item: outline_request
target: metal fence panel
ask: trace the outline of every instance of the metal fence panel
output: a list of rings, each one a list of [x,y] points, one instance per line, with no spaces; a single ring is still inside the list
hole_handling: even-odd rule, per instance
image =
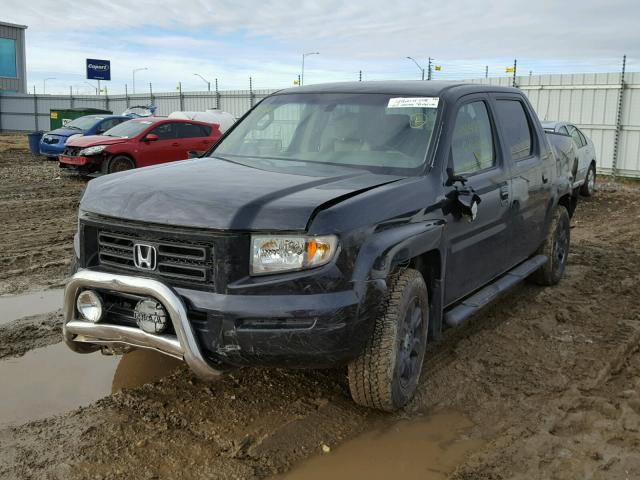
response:
[[[576,124],[593,140],[596,150],[599,171],[607,173],[612,171],[618,118],[618,102],[621,84],[621,73],[600,73],[596,74],[562,74],[523,76],[516,78],[516,83],[528,97],[541,120],[565,120]],[[0,130],[32,131],[37,128],[45,130],[49,128],[49,110],[53,108],[87,107],[108,109],[117,114],[122,113],[128,106],[156,104],[158,115],[167,115],[176,110],[199,111],[217,107],[238,117],[275,90],[231,90],[233,91],[173,92],[153,93],[149,91],[132,95],[95,95],[83,96],[0,94]],[[619,127],[617,169],[621,175],[640,177],[640,73],[626,74],[622,100],[621,121]],[[513,84],[513,77],[469,79],[474,83],[508,86]],[[36,103],[38,115],[34,114]]]

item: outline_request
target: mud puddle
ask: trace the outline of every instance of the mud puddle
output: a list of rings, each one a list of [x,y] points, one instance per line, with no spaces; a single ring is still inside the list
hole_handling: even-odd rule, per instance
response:
[[[90,354],[79,354],[72,352],[63,342],[27,352],[24,356],[0,361],[0,379],[2,379],[2,389],[0,405],[0,426],[19,424],[60,414],[78,407],[87,405],[105,396],[125,388],[129,388],[156,380],[170,373],[181,362],[155,352],[144,350],[136,350],[121,356],[104,356],[98,352]]]
[[[334,451],[311,458],[287,474],[275,478],[279,480],[324,480],[328,478],[335,480],[350,480],[356,478],[365,478],[369,480],[399,478],[406,480],[444,480],[459,465],[464,462],[469,453],[482,447],[483,441],[469,438],[465,435],[473,425],[465,416],[456,412],[443,412],[432,416],[401,421],[386,429],[369,432],[344,443]]]
[[[0,325],[8,323],[17,319],[33,315],[42,314],[55,311],[62,307],[64,289],[51,289],[26,294],[5,296],[0,296]]]

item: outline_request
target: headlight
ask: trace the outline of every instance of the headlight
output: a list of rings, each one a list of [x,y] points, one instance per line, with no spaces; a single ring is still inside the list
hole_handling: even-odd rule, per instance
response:
[[[102,152],[107,146],[108,145],[97,145],[99,146],[94,146],[86,148],[80,151],[78,155],[81,156],[88,156],[97,154]]]
[[[265,235],[253,235],[251,243],[252,256],[251,267],[251,274],[256,275],[305,269],[320,266],[329,262],[335,254],[338,244],[337,236],[332,235],[311,237],[311,236]]]
[[[77,310],[85,320],[94,323],[99,322],[103,313],[102,302],[99,295],[95,292],[91,290],[85,290],[79,294],[76,303]]]

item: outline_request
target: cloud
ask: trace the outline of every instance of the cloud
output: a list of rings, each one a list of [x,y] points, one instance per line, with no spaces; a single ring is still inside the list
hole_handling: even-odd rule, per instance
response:
[[[320,56],[309,59],[308,78],[316,81],[356,79],[360,68],[366,72],[365,78],[399,78],[416,77],[420,71],[404,58],[410,54],[426,64],[428,55],[447,67],[442,70],[450,75],[481,75],[489,63],[496,72],[516,56],[524,69],[551,70],[555,62],[567,68],[598,70],[614,68],[623,53],[640,58],[640,38],[637,27],[640,5],[636,0],[531,1],[527,0],[451,0],[447,2],[368,0],[341,1],[335,0],[301,0],[295,3],[279,0],[244,1],[230,0],[184,0],[159,4],[156,0],[111,0],[107,2],[61,0],[55,3],[55,20],[51,15],[51,2],[43,0],[3,0],[3,20],[27,24],[28,69],[35,80],[43,72],[82,72],[84,58],[101,55],[114,61],[114,71],[125,72],[143,63],[152,69],[147,74],[161,84],[171,84],[178,79],[198,85],[198,78],[185,80],[195,72],[228,79],[230,84],[245,85],[250,74],[276,86],[290,85],[300,69],[300,54],[305,51],[321,51]],[[118,82],[124,84],[128,75],[120,75]]]

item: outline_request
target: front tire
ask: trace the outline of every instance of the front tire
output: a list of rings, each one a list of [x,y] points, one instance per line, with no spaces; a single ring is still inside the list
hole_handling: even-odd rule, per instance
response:
[[[135,164],[133,160],[126,156],[122,155],[118,155],[111,158],[105,161],[106,162],[103,166],[105,171],[103,172],[108,174],[120,172],[130,170],[135,168]]]
[[[595,188],[596,172],[595,167],[592,163],[589,168],[584,182],[580,188],[580,194],[586,197],[590,197],[594,194]]]
[[[407,269],[391,280],[386,299],[375,321],[374,329],[366,344],[364,351],[348,365],[349,386],[353,400],[360,405],[386,411],[393,411],[403,407],[409,402],[415,393],[422,368],[427,341],[428,321],[428,291],[423,277],[417,270]]]
[[[566,207],[559,204],[554,212],[549,231],[544,241],[537,251],[537,254],[547,255],[547,262],[530,276],[531,280],[539,285],[550,286],[557,284],[563,276],[565,269],[568,257],[570,245],[570,220],[569,213]]]

